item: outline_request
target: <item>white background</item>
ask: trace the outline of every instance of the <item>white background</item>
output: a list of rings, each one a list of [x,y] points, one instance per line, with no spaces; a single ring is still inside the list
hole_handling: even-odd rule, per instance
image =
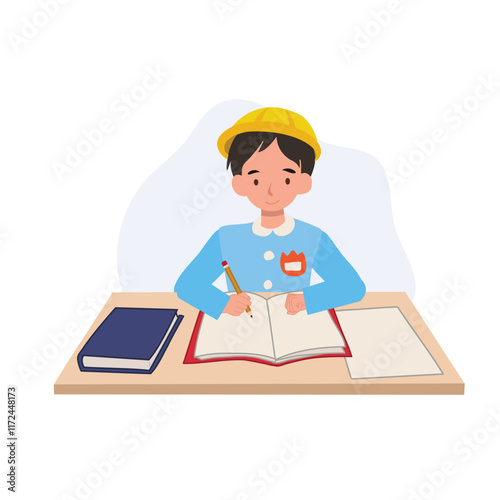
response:
[[[497,497],[500,432],[481,432],[490,412],[499,412],[498,257],[500,86],[455,130],[442,119],[447,109],[473,94],[481,76],[500,82],[498,8],[495,1],[401,1],[399,11],[348,63],[340,43],[353,43],[354,35],[390,3],[382,1],[280,1],[244,0],[220,16],[211,1],[70,1],[21,46],[13,42],[40,9],[38,2],[24,0],[2,5],[1,84],[0,280],[3,387],[16,383],[19,393],[19,498],[84,498],[75,491],[79,480],[96,479],[92,462],[103,462],[115,450],[125,458],[88,498],[187,498],[234,499],[244,491],[252,498],[337,498],[408,499],[413,488],[423,498],[456,499],[477,496],[479,487],[490,498]],[[213,106],[227,99],[244,99],[289,108],[306,116],[322,141],[370,152],[391,172],[398,172],[399,155],[408,157],[418,139],[429,137],[436,126],[446,128],[448,139],[392,192],[396,227],[416,275],[416,307],[439,310],[428,325],[466,383],[466,396],[426,397],[184,396],[170,399],[179,408],[133,451],[120,439],[154,415],[156,396],[53,396],[53,383],[85,333],[90,319],[81,314],[83,304],[113,283],[119,229],[128,204],[142,182],[182,144],[203,115]],[[60,183],[51,166],[92,127],[112,115],[117,128]],[[110,103],[142,81],[147,66],[158,65],[171,73],[125,120],[117,120]],[[73,322],[82,330],[29,378],[20,376],[19,367],[29,366],[51,341],[49,335],[61,332]],[[262,492],[248,483],[254,473],[270,464],[277,476]],[[291,464],[276,465],[285,440],[305,448]],[[456,470],[437,487],[426,486],[426,474],[434,474],[448,460]],[[457,443],[473,433],[484,442],[469,455]],[[447,280],[461,284],[459,292],[449,294]],[[444,290],[449,304],[439,303]]]

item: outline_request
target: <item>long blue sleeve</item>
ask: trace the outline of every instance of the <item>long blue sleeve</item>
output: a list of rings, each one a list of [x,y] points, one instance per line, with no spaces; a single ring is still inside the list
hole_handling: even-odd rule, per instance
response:
[[[220,316],[230,297],[212,284],[224,272],[221,264],[223,259],[221,253],[219,234],[218,230],[211,237],[198,254],[182,273],[175,284],[174,290],[181,299],[200,310],[216,319]]]
[[[326,233],[322,232],[320,243],[314,257],[313,268],[324,281],[320,283],[306,287],[303,290],[307,313],[310,314],[321,311],[360,301],[365,294],[366,288],[362,280],[354,269],[341,253]]]

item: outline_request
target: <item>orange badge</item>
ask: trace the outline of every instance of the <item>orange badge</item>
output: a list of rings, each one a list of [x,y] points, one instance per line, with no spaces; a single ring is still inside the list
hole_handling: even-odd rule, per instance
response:
[[[281,268],[284,273],[289,276],[298,276],[304,274],[306,270],[306,259],[304,253],[297,254],[295,251],[291,251],[289,255],[282,253],[280,260]]]

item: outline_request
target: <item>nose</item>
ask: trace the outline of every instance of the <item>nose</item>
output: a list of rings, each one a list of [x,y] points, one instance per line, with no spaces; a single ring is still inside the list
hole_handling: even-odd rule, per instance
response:
[[[272,184],[273,183],[269,183],[268,188],[268,195],[272,196],[273,195]]]

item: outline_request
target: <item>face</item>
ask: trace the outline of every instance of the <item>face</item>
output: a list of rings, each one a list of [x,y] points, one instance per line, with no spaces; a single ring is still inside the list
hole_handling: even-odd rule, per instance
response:
[[[243,166],[242,174],[234,176],[232,182],[233,189],[238,195],[247,197],[251,203],[263,211],[270,212],[280,212],[294,201],[297,195],[306,193],[310,190],[312,185],[311,176],[305,173],[301,173],[301,167],[284,155],[279,148],[277,138],[263,151],[257,150],[247,161]]]

